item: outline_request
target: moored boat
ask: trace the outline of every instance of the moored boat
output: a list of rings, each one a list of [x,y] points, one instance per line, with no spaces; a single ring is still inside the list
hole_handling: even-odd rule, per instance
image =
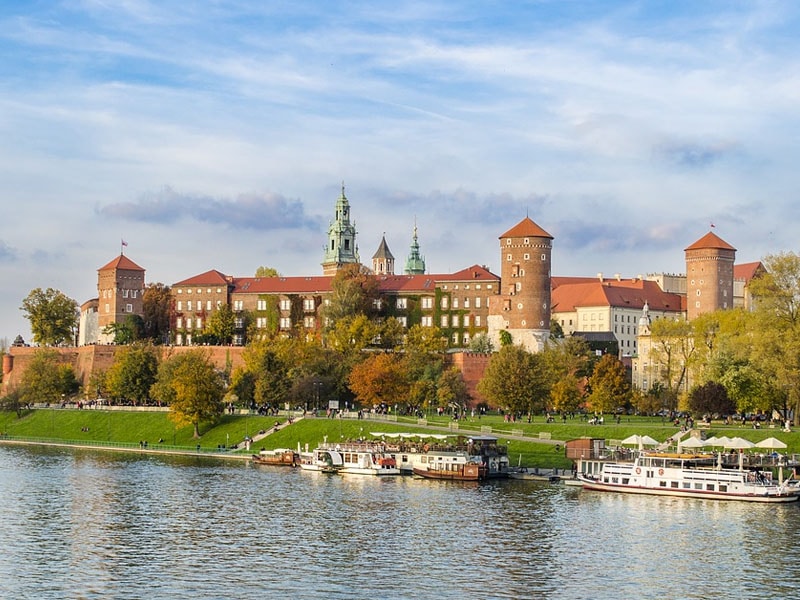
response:
[[[488,467],[477,458],[463,451],[430,451],[420,458],[420,462],[413,467],[413,474],[425,478],[464,481],[480,481],[488,478]]]
[[[272,450],[262,450],[257,454],[252,455],[253,463],[274,466],[287,466],[294,467],[298,465],[300,461],[300,457],[298,453],[290,449],[276,449]]]
[[[311,455],[301,461],[300,466],[305,470],[319,471],[347,475],[390,476],[399,475],[400,471],[394,458],[386,452],[382,444],[365,442],[350,442],[338,444],[324,444],[315,449]]]
[[[759,502],[783,503],[797,501],[800,496],[800,489],[788,482],[774,481],[771,470],[750,469],[725,467],[713,454],[699,455],[677,454],[641,451],[630,462],[610,461],[602,463],[600,470],[593,474],[580,471],[578,478],[586,490],[611,491],[627,493]]]

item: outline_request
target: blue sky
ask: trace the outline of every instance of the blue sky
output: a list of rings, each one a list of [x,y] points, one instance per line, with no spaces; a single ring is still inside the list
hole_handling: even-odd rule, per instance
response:
[[[96,296],[96,270],[116,256],[125,238],[127,255],[147,270],[147,280],[170,284],[213,268],[232,275],[251,276],[259,265],[272,266],[285,275],[318,275],[332,211],[343,180],[357,226],[360,255],[367,263],[384,235],[400,266],[407,256],[415,220],[429,272],[451,272],[478,263],[499,272],[498,236],[527,215],[554,236],[554,275],[637,274],[685,271],[683,249],[715,226],[715,232],[738,249],[737,262],[757,261],[767,254],[798,250],[800,173],[797,167],[800,95],[800,5],[792,2],[589,2],[564,0],[520,2],[186,2],[175,0],[83,0],[0,4],[0,291],[0,338],[31,337],[19,304],[33,287],[55,287],[81,303]]]

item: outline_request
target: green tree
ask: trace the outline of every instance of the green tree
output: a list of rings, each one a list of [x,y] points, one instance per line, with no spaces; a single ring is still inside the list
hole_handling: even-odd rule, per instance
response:
[[[657,319],[651,325],[651,347],[649,359],[659,375],[659,380],[665,387],[666,392],[663,397],[669,404],[668,408],[673,409],[677,408],[677,399],[680,392],[685,386],[688,372],[691,367],[695,351],[695,342],[692,333],[692,325],[685,320]]]
[[[494,351],[494,346],[491,340],[487,334],[482,332],[472,337],[469,344],[469,351],[479,353],[490,353]]]
[[[512,412],[532,414],[543,410],[547,391],[544,384],[539,356],[528,352],[519,346],[505,345],[491,357],[483,377],[478,384],[478,391],[494,405]]]
[[[151,390],[152,397],[170,406],[169,418],[179,426],[192,425],[194,438],[200,438],[200,422],[215,422],[222,414],[224,409],[222,401],[224,390],[222,379],[206,353],[201,350],[190,350],[170,356],[160,364],[156,382]]]
[[[578,379],[573,375],[566,375],[553,384],[550,390],[550,400],[553,410],[564,413],[569,412],[573,412],[579,409],[583,400],[583,393]]]
[[[463,375],[460,370],[454,367],[450,367],[443,372],[439,378],[436,390],[436,396],[439,406],[445,407],[450,406],[457,406],[462,412],[466,411],[466,407],[470,397],[468,391]]]
[[[275,269],[271,267],[264,266],[260,266],[256,269],[255,276],[257,278],[261,278],[280,277],[280,273]]]
[[[735,413],[736,409],[736,405],[728,396],[727,390],[722,384],[715,382],[707,382],[704,384],[693,388],[690,393],[688,399],[689,410],[696,415],[710,414],[729,415]]]
[[[510,332],[506,330],[500,330],[499,335],[499,339],[501,347],[508,346],[513,344],[513,338]]]
[[[158,372],[158,356],[155,348],[151,345],[136,344],[125,348],[117,352],[114,362],[106,372],[105,387],[110,396],[115,399],[123,399],[132,400],[137,404],[142,404],[150,398],[150,391],[156,380]]]
[[[76,301],[68,297],[60,291],[50,288],[46,290],[36,288],[23,300],[21,308],[30,324],[34,342],[46,346],[53,346],[68,345],[74,342],[79,320],[79,308]]]
[[[624,366],[618,358],[610,354],[604,354],[595,366],[594,371],[589,380],[590,393],[587,400],[591,409],[600,413],[609,413],[618,407],[624,406],[629,403],[630,387]]]
[[[328,345],[342,353],[359,352],[373,344],[374,340],[378,337],[380,330],[377,324],[372,321],[364,314],[354,315],[356,316],[341,317],[329,331],[326,337]]]
[[[24,404],[45,403],[58,403],[77,392],[80,387],[71,366],[62,362],[61,356],[57,350],[46,348],[41,348],[34,353],[22,375],[19,386],[21,399]]]
[[[210,342],[216,345],[228,345],[232,343],[233,338],[235,331],[235,316],[231,307],[227,304],[222,304],[207,317],[205,325],[203,334],[208,337]]]
[[[151,340],[155,344],[169,343],[170,325],[170,317],[172,302],[170,287],[160,283],[151,283],[146,286],[142,297],[143,307],[143,338]]]
[[[128,345],[143,338],[144,334],[144,321],[139,315],[127,315],[124,321],[111,323],[103,328],[103,333],[107,335],[113,335],[113,342],[118,345]]]

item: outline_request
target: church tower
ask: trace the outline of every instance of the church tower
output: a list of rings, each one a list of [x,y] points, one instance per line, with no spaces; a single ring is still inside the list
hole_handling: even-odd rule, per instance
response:
[[[360,264],[356,242],[356,235],[355,222],[351,223],[350,218],[350,208],[349,203],[345,195],[343,182],[341,194],[336,203],[335,218],[329,225],[328,240],[322,264],[324,276],[332,276],[345,265],[351,263]]]
[[[701,314],[721,309],[733,308],[733,293],[734,265],[736,249],[713,233],[709,232],[685,249],[687,281],[687,319],[691,320]]]
[[[389,249],[385,239],[385,233],[381,241],[378,249],[372,258],[373,264],[373,271],[375,275],[394,275],[394,257]]]
[[[412,242],[409,255],[406,262],[404,273],[408,275],[418,275],[425,274],[425,269],[426,269],[424,257],[420,256],[420,250],[417,233],[417,227],[415,222]]]
[[[495,347],[499,347],[500,331],[504,330],[510,332],[514,344],[522,345],[528,351],[537,352],[542,350],[550,335],[551,295],[551,254],[553,237],[528,217],[500,236],[501,268],[501,285],[500,294],[489,298],[488,334]]]
[[[114,334],[104,334],[103,330],[107,326],[114,323],[123,324],[129,315],[143,316],[143,297],[145,286],[145,270],[121,253],[119,256],[98,270],[98,295],[97,320],[98,342],[102,344],[114,343]]]

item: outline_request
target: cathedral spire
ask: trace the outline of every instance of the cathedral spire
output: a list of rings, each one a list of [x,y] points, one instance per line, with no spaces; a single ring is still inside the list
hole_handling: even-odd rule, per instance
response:
[[[350,222],[350,206],[345,193],[344,181],[342,183],[341,194],[337,200],[335,207],[335,219],[329,223],[328,239],[322,264],[324,275],[333,275],[346,264],[352,263],[360,264],[356,242],[356,233],[355,222]]]
[[[424,274],[426,269],[424,257],[420,256],[420,249],[418,241],[416,218],[415,220],[412,243],[411,244],[410,253],[407,259],[405,268],[404,270],[405,274],[415,275]]]

